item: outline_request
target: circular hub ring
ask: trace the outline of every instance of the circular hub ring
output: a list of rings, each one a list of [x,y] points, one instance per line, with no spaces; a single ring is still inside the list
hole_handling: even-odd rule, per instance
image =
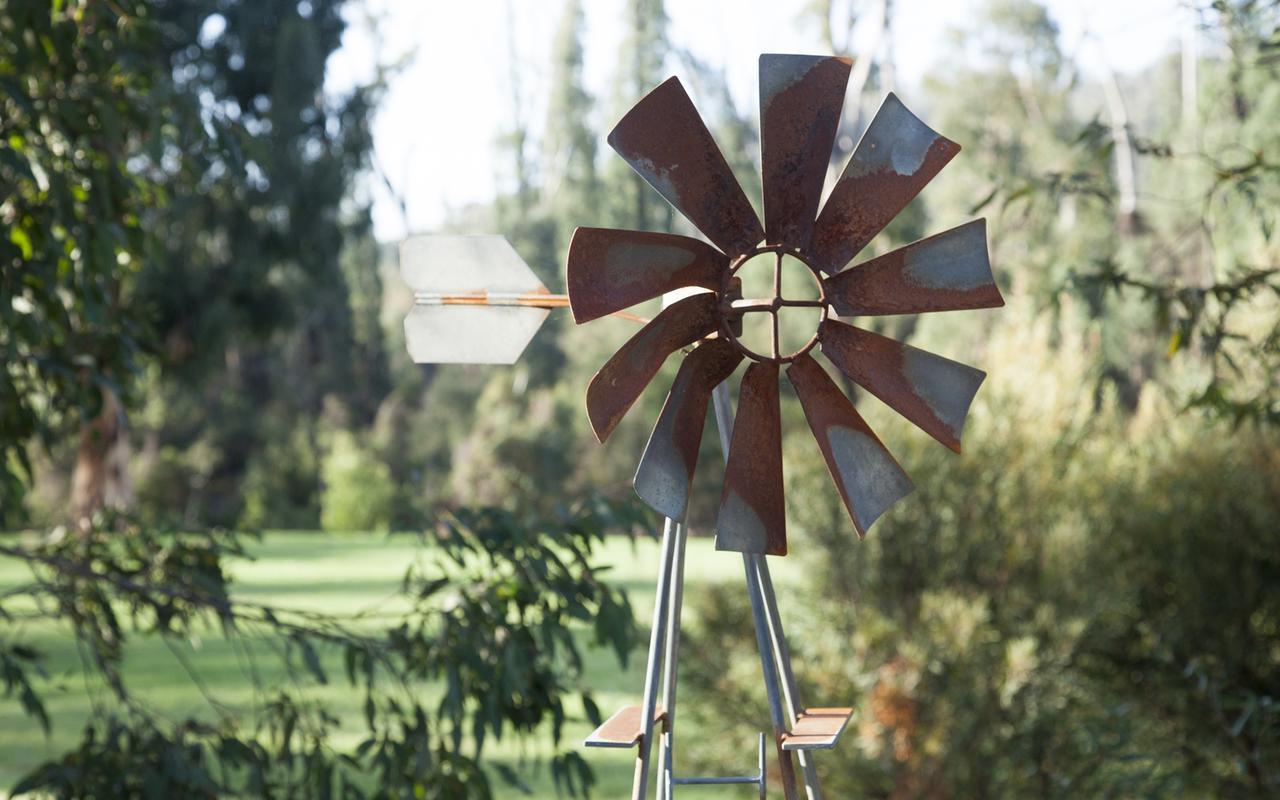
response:
[[[735,259],[725,273],[718,294],[719,301],[718,309],[721,334],[747,357],[757,362],[781,364],[789,363],[809,352],[818,341],[818,329],[800,349],[787,353],[780,352],[779,311],[784,308],[815,307],[820,309],[819,325],[827,320],[829,312],[822,275],[800,252],[781,245],[764,245]],[[757,299],[742,299],[740,290],[741,282],[737,277],[738,271],[751,260],[766,253],[774,256],[774,275],[772,297]],[[782,297],[782,283],[783,256],[789,256],[797,260],[809,270],[818,290],[818,298],[814,300],[795,300]],[[741,328],[742,317],[749,313],[767,313],[771,316],[772,330],[772,354],[762,354],[749,347],[742,341]]]

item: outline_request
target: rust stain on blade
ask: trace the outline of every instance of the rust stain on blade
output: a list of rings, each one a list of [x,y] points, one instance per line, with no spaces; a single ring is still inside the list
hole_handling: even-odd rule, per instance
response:
[[[673,519],[682,520],[686,513],[690,489],[704,429],[708,404],[713,389],[728,377],[742,360],[740,352],[725,339],[710,339],[702,342],[683,361],[640,461],[634,480],[636,494],[655,510]]]
[[[706,243],[689,237],[660,233],[580,227],[574,231],[567,256],[566,279],[571,308],[575,321],[580,324],[599,318],[682,287],[693,286],[717,289],[729,264],[728,258]]]
[[[826,281],[827,298],[834,309],[843,316],[908,314],[941,311],[1001,307],[1004,301],[991,273],[986,241],[985,220],[979,219],[913,243],[859,265],[849,267]]]
[[[973,398],[986,374],[980,370],[844,323],[828,320],[820,326],[819,335],[822,351],[843,373],[943,444],[958,453],[963,425]]]
[[[859,537],[863,538],[867,530],[881,514],[915,488],[906,474],[858,413],[850,401],[811,356],[806,354],[787,367],[787,375],[796,391],[807,419]]]
[[[763,54],[759,61],[762,173],[766,238],[768,242],[801,249],[808,245],[820,201],[826,171],[841,114],[851,63],[847,58],[776,54]]]
[[[907,109],[894,94],[890,93],[862,137],[818,217],[811,239],[809,254],[828,275],[838,272],[886,226],[960,150],[959,145],[933,131]]]
[[[626,114],[609,135],[608,142],[638,173],[718,247],[730,256],[741,255],[753,249],[764,238],[759,219],[679,80],[672,77],[651,91]]]
[[[787,551],[777,364],[753,363],[746,371],[740,388],[739,407],[734,424],[720,508],[716,528],[716,549],[784,556]]]
[[[717,302],[714,294],[707,292],[686,298],[666,308],[621,347],[593,377],[587,388],[586,401],[589,420],[598,441],[604,442],[671,353],[711,333],[718,327]]]

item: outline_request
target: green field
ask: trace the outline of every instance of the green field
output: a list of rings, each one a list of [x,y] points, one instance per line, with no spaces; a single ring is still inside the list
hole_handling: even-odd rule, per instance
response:
[[[339,613],[369,612],[369,626],[396,614],[396,589],[407,565],[415,559],[432,557],[413,537],[282,532],[268,534],[249,547],[255,559],[232,564],[237,594],[243,597],[287,607]],[[248,658],[254,657],[266,686],[282,674],[272,667],[279,642],[257,639],[245,653],[212,631],[208,636],[175,643],[149,637],[135,639],[126,650],[126,678],[145,701],[166,714],[214,716],[214,711],[183,665],[193,667],[211,698],[238,711],[253,707],[255,687],[248,677]],[[0,703],[0,794],[34,763],[65,751],[77,741],[91,702],[107,702],[106,691],[83,680],[74,643],[64,627],[11,624],[6,634],[40,647],[50,655],[52,668],[46,701],[54,729],[49,737],[10,700]],[[599,551],[599,562],[613,565],[613,580],[628,591],[642,632],[647,636],[659,550],[656,541],[615,538]],[[604,714],[641,696],[645,655],[642,642],[624,671],[612,653],[592,648],[587,653],[587,682]],[[345,725],[339,746],[356,743],[362,734],[359,707],[363,697],[347,685],[336,653],[326,653],[326,667],[333,679],[330,685],[307,688],[308,695],[321,698]],[[686,577],[688,589],[718,581],[742,582],[740,558],[736,554],[715,552],[709,539],[694,539],[689,542]],[[583,752],[598,773],[597,797],[614,798],[628,794],[632,768],[631,751],[591,750]],[[552,750],[547,738],[528,741],[505,740],[486,750],[486,759],[516,765],[544,757]],[[576,702],[570,709],[574,719],[566,728],[565,746],[575,746],[591,729]],[[21,564],[0,560],[0,593],[13,587],[27,578]],[[533,776],[534,798],[557,796],[544,769]],[[785,585],[791,577],[784,562],[777,564],[776,581]],[[519,795],[494,779],[498,797]],[[682,729],[682,736],[699,735],[699,731]],[[716,797],[740,796],[718,790]]]

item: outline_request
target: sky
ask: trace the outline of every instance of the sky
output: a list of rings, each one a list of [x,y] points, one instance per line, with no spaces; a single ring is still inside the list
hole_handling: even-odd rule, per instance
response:
[[[362,189],[372,199],[375,236],[382,241],[397,241],[409,233],[429,232],[453,210],[491,199],[510,179],[494,145],[516,112],[530,122],[535,134],[542,124],[552,42],[562,6],[554,0],[355,0],[346,12],[350,23],[341,48],[329,59],[327,79],[328,91],[339,92],[371,77],[377,64],[404,63],[392,80],[373,124],[376,173],[366,177]],[[667,0],[671,43],[724,71],[738,109],[754,112],[757,107],[757,56],[765,52],[822,53],[817,25],[799,22],[808,0]],[[1180,45],[1187,19],[1177,0],[1047,0],[1046,4],[1060,28],[1064,50],[1075,56],[1083,72],[1096,75],[1102,62],[1121,73],[1139,70]],[[924,76],[945,66],[937,61],[948,31],[968,23],[978,3],[953,0],[894,0],[893,43],[898,93],[912,106],[911,94]],[[602,138],[612,125],[609,97],[616,54],[624,33],[621,18],[625,0],[590,0],[585,4],[584,81],[600,107],[595,122]]]

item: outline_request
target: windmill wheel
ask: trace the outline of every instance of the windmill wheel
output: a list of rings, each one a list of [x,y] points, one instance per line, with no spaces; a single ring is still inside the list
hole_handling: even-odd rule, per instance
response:
[[[598,440],[606,439],[673,351],[696,344],[679,369],[636,472],[635,489],[644,502],[674,520],[684,518],[711,391],[747,358],[716,528],[718,549],[783,556],[786,552],[778,376],[784,367],[859,537],[884,511],[913,488],[907,476],[810,351],[816,348],[844,374],[943,444],[959,453],[961,431],[973,396],[986,375],[981,371],[829,317],[832,309],[843,318],[997,307],[1004,303],[990,271],[984,220],[976,220],[853,266],[849,264],[961,149],[919,121],[892,93],[886,97],[819,212],[821,192],[850,70],[848,59],[794,55],[760,56],[761,144],[765,222],[763,226],[677,77],[669,79],[640,100],[613,129],[608,142],[641,176],[696,227],[710,243],[679,235],[581,227],[575,232],[566,262],[570,307],[579,325],[686,286],[704,289],[668,306],[614,354],[592,379],[587,390],[587,413]],[[799,349],[788,351],[779,344],[777,314],[794,305],[820,310],[813,336]],[[735,273],[747,262],[766,253],[776,258],[774,292],[767,298],[741,298]],[[786,255],[807,266],[818,286],[816,300],[783,297],[780,275]],[[740,335],[742,318],[749,313],[772,314],[772,348],[749,348]]]

